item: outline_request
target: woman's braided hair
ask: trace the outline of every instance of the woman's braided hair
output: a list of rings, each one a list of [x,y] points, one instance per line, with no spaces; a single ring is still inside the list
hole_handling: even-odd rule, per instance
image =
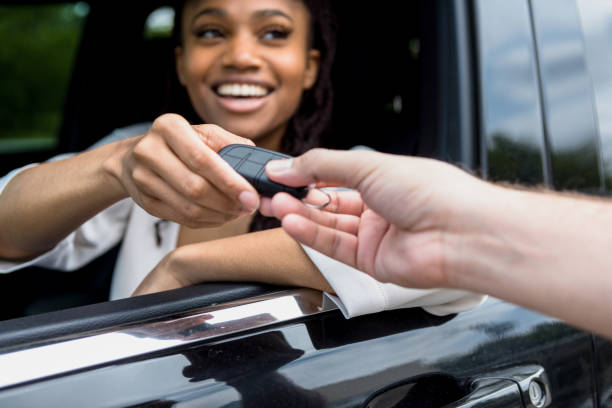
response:
[[[310,47],[320,51],[320,62],[317,80],[312,88],[304,92],[298,109],[290,121],[287,131],[281,141],[280,152],[294,156],[299,155],[312,148],[320,146],[323,135],[328,131],[331,125],[333,104],[332,68],[336,50],[336,38],[337,24],[330,0],[302,0],[309,10],[311,18],[310,37]],[[182,101],[173,103],[179,108],[174,110],[180,112],[189,120],[195,122],[202,121],[197,116],[188,100],[187,94],[179,84]],[[257,212],[250,226],[250,231],[255,231],[273,228],[280,226],[279,222],[276,218],[265,217]],[[173,35],[175,45],[182,45],[182,13],[185,1],[179,1],[176,7],[175,20]],[[177,94],[170,89],[170,100],[176,99]],[[179,83],[175,79],[174,86]]]

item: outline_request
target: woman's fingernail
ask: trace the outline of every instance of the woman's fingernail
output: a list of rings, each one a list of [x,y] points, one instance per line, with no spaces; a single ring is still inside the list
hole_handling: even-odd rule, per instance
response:
[[[257,209],[259,204],[259,197],[254,193],[247,191],[245,191],[239,194],[239,200],[242,206],[244,211],[249,212],[249,213]]]
[[[266,168],[268,171],[276,173],[281,173],[291,168],[292,166],[292,159],[284,159],[280,160],[272,160],[267,163]]]

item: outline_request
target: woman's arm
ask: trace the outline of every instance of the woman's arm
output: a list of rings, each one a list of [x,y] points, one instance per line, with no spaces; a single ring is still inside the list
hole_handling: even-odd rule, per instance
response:
[[[331,287],[299,245],[281,229],[276,229],[256,232],[218,240],[186,245],[178,248],[163,259],[158,265],[143,281],[132,295],[142,295],[192,285],[197,283],[215,281],[252,281],[282,285],[308,287],[333,293]]]
[[[219,225],[257,207],[258,197],[252,186],[235,172],[215,151],[230,143],[253,143],[213,125],[191,126],[184,118],[169,113],[158,118],[144,135],[109,144],[62,161],[50,162],[25,170],[10,181],[0,195],[0,259],[17,260],[32,258],[50,249],[85,221],[118,200],[129,196],[139,205],[153,215],[193,227],[206,227]]]
[[[25,170],[11,180],[0,195],[0,258],[17,260],[31,258],[50,249],[85,221],[115,202],[127,196],[117,181],[102,169],[102,164],[118,147],[116,142],[61,161],[45,163]]]

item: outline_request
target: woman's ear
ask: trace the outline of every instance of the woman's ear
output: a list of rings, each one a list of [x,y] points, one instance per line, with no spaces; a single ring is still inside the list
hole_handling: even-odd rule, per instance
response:
[[[177,46],[174,50],[175,56],[176,71],[179,80],[182,85],[185,86],[185,81],[183,57],[183,51],[181,46]]]
[[[313,49],[308,51],[306,66],[306,69],[304,74],[303,89],[307,90],[311,89],[314,85],[317,79],[320,62],[320,54],[319,50]]]

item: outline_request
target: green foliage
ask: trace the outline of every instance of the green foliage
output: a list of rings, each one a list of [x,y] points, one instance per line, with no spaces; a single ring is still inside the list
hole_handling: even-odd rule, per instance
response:
[[[571,150],[558,152],[551,158],[553,174],[553,181],[555,189],[562,190],[577,190],[595,193],[600,189],[600,179],[596,146],[590,140],[585,138],[585,143]]]
[[[54,142],[61,123],[63,107],[72,71],[72,67],[81,36],[84,21],[83,4],[66,4],[0,6],[0,37],[2,41],[0,48],[0,127],[0,149],[5,150],[8,144],[15,146],[17,140],[44,141],[48,144]]]
[[[489,179],[495,181],[506,181],[530,185],[543,184],[542,156],[539,147],[517,141],[501,133],[496,133],[491,136],[492,145],[488,150]],[[589,193],[597,193],[600,188],[600,180],[596,147],[589,138],[584,138],[584,144],[562,151],[554,151],[551,157],[551,161],[554,189],[559,190],[576,190]]]
[[[501,133],[496,133],[491,136],[492,145],[488,150],[489,179],[493,181],[506,181],[519,183],[529,185],[535,185],[543,183],[542,159],[538,148],[524,143],[520,143]]]

